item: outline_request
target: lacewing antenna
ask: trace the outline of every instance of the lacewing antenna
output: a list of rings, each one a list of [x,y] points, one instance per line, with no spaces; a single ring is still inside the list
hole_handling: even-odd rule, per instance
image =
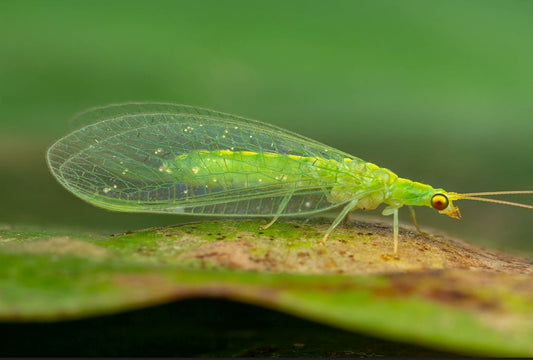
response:
[[[466,193],[461,194],[455,193],[450,195],[450,200],[470,200],[486,202],[501,204],[512,206],[525,208],[529,209],[533,209],[533,205],[530,205],[519,203],[507,201],[495,199],[490,199],[481,196],[511,195],[526,194],[533,194],[533,191],[529,190],[523,191],[504,191],[488,192]]]

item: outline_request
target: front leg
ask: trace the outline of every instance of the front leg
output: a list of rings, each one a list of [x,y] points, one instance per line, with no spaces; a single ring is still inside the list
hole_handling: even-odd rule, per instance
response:
[[[386,216],[391,215],[393,215],[393,239],[394,243],[393,248],[394,249],[394,253],[396,256],[398,252],[399,234],[399,223],[398,218],[399,208],[388,207],[387,208],[383,210],[382,215]]]
[[[419,232],[419,234],[429,239],[431,237],[428,233],[424,232],[420,229],[416,220],[415,212],[413,207],[412,206],[408,206],[413,224],[418,232]]]

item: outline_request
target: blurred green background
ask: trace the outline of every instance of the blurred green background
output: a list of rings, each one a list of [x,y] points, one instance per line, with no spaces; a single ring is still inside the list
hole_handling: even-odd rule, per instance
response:
[[[113,213],[87,205],[63,189],[49,174],[45,162],[45,149],[58,138],[68,132],[68,118],[89,107],[128,101],[161,101],[202,106],[261,120],[293,130],[390,169],[404,177],[459,192],[532,189],[533,82],[533,2],[529,1],[190,1],[4,1],[0,5],[0,226],[80,229],[113,232],[193,220],[177,216]],[[421,225],[477,243],[520,253],[533,253],[532,231],[533,211],[490,204],[459,202],[463,215],[461,222],[422,208],[418,213]],[[407,224],[411,223],[406,210],[401,219]],[[533,202],[526,197],[512,199]]]

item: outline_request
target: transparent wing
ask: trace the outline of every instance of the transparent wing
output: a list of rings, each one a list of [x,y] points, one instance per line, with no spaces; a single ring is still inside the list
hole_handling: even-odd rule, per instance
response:
[[[341,205],[328,202],[327,195],[335,183],[329,178],[312,185],[296,182],[257,184],[251,187],[225,186],[212,187],[186,182],[174,173],[163,171],[163,164],[174,160],[180,155],[202,150],[213,151],[221,150],[296,155],[306,157],[317,157],[341,162],[346,158],[362,161],[350,155],[305,137],[271,125],[233,115],[200,108],[180,105],[153,103],[132,103],[93,109],[80,115],[74,122],[77,129],[51,146],[47,155],[49,167],[60,183],[77,196],[95,205],[112,210],[140,212],[189,213],[209,215],[250,216],[272,216],[278,214],[282,200],[291,197],[281,215],[310,214]],[[211,175],[231,177],[231,173],[221,171]],[[290,171],[298,171],[298,160],[295,159]],[[263,171],[260,164],[254,164],[259,174]]]

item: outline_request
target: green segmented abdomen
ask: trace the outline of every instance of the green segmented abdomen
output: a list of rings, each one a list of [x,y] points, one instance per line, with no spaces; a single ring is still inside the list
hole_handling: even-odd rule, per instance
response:
[[[379,171],[377,166],[363,161],[344,158],[342,162],[330,159],[270,153],[260,153],[245,151],[230,151],[226,150],[210,151],[203,150],[181,155],[174,160],[163,165],[161,170],[173,175],[182,182],[190,184],[192,188],[199,187],[210,192],[222,191],[230,189],[250,189],[259,188],[284,189],[290,196],[292,188],[294,192],[309,189],[322,191],[328,202],[332,204],[342,202],[354,196],[358,191],[381,185],[381,178],[375,176],[374,171]],[[372,207],[366,204],[362,207]]]
[[[336,161],[330,161],[320,158],[307,157],[269,153],[260,153],[245,151],[208,151],[204,150],[178,156],[175,160],[164,164],[164,171],[175,175],[177,179],[197,186],[202,185],[214,189],[227,188],[250,188],[270,185],[282,187],[288,184],[298,187],[327,185],[334,182],[339,165]]]

